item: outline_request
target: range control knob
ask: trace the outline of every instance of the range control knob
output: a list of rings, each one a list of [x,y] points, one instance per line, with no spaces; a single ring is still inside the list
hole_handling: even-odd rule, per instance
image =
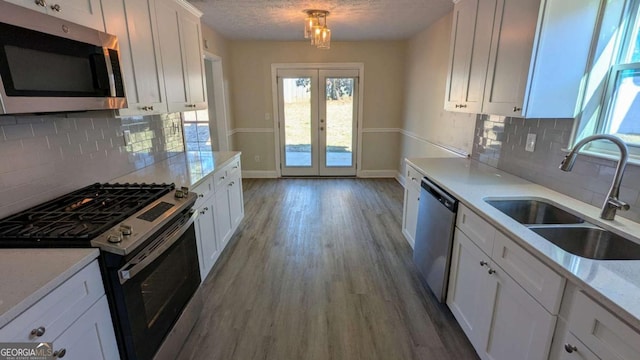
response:
[[[120,232],[114,232],[116,233],[109,234],[107,240],[110,243],[120,243],[122,240],[122,233]]]
[[[132,226],[130,225],[125,224],[121,224],[119,228],[120,233],[125,236],[130,236],[132,233]]]
[[[180,199],[186,197],[186,196],[182,190],[180,189],[176,189],[175,192],[175,198]]]

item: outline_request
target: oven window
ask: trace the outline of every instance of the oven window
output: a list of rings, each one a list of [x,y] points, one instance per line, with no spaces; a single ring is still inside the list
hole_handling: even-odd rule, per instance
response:
[[[163,261],[140,285],[140,291],[142,295],[146,317],[147,328],[152,328],[157,319],[163,312],[163,311],[170,303],[176,289],[180,289],[188,279],[189,271],[189,265],[186,263],[189,257],[185,253],[185,247],[179,247],[174,250],[170,261]]]

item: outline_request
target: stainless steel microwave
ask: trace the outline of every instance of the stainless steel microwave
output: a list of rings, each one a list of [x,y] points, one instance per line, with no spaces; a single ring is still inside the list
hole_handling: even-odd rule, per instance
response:
[[[120,66],[119,49],[117,37],[105,33],[15,5],[0,1],[0,114],[76,111],[107,109],[117,109],[126,107],[124,83]]]

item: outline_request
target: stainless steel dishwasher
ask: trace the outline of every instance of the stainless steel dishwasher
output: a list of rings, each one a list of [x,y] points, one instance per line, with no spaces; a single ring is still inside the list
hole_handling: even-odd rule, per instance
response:
[[[413,259],[423,279],[439,301],[444,302],[446,298],[446,293],[448,282],[453,238],[458,201],[452,196],[425,177],[422,179],[415,242],[414,246]]]

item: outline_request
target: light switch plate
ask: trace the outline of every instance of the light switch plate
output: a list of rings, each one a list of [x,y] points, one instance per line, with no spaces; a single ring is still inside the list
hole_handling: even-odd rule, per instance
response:
[[[530,152],[534,152],[535,148],[537,134],[531,133],[527,135],[526,145],[525,147],[525,151]]]

